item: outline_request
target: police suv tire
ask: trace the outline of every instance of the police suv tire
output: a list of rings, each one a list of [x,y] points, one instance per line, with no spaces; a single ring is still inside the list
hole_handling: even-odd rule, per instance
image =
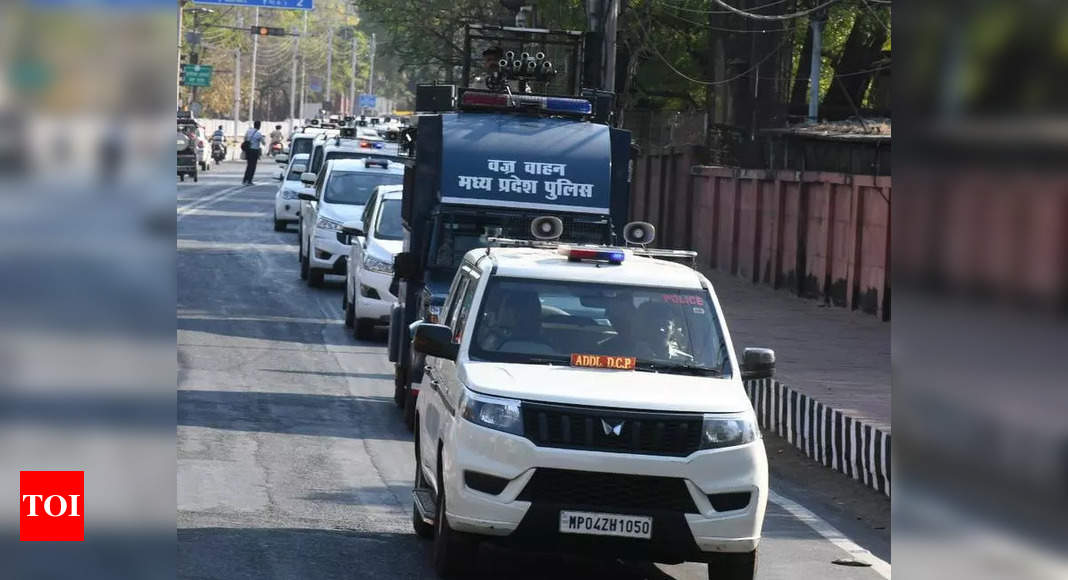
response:
[[[286,223],[277,219],[274,219],[274,231],[281,232],[286,230]]]
[[[422,518],[413,498],[412,513],[412,522],[414,531],[419,538],[428,539],[434,537],[435,526],[432,524],[427,524]],[[415,467],[414,488],[424,488],[428,487],[420,465],[418,434],[415,439]]]
[[[433,562],[435,570],[441,578],[452,578],[463,577],[472,567],[477,551],[477,543],[466,534],[451,529],[446,519],[446,495],[442,486],[437,495],[437,506],[435,520],[435,535],[433,547]]]
[[[395,384],[394,399],[395,404],[398,408],[403,409],[406,400],[405,393],[405,386],[402,384]]]
[[[318,287],[322,286],[324,278],[324,272],[321,270],[308,267],[308,273],[307,282],[310,287]]]
[[[354,334],[357,339],[362,340],[370,340],[374,338],[374,332],[375,328],[374,323],[374,319],[360,318],[354,318]]]
[[[309,276],[309,263],[307,258],[302,253],[300,259],[300,278],[303,280],[308,280]]]
[[[741,553],[719,553],[710,555],[708,561],[708,580],[753,580],[756,576],[756,551]]]
[[[403,411],[403,418],[405,425],[409,432],[413,432],[415,423],[415,408],[417,400],[417,393],[410,388],[406,389]]]
[[[343,296],[344,306],[344,318],[345,326],[351,328],[354,326],[354,309],[352,303],[348,301],[347,296],[347,289],[344,298]]]

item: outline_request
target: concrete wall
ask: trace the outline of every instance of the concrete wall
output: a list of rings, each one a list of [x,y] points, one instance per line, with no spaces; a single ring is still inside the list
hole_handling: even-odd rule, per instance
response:
[[[858,309],[889,320],[889,250],[891,177],[826,172],[772,171],[696,165],[702,154],[698,147],[676,147],[648,152],[635,161],[631,207],[631,218],[652,222],[657,228],[656,247],[697,250],[702,264],[752,280],[850,309]]]

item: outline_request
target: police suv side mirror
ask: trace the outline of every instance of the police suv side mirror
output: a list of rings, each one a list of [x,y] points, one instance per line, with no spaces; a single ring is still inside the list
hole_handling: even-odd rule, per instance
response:
[[[288,154],[280,153],[275,156],[276,163],[281,164],[287,164],[289,160]]]
[[[305,184],[311,186],[315,184],[317,177],[316,173],[306,172],[301,174],[300,181]]]
[[[359,221],[350,221],[343,224],[340,230],[337,234],[337,238],[340,243],[347,245],[351,245],[356,237],[364,236],[365,234],[362,228],[362,223]]]
[[[452,341],[452,331],[448,326],[444,325],[422,322],[417,324],[413,336],[412,346],[415,351],[426,355],[455,360],[458,354],[459,345]]]
[[[744,348],[741,364],[741,372],[743,380],[750,380],[772,378],[774,374],[775,364],[775,354],[772,349],[764,348]]]
[[[313,193],[303,191],[298,193],[298,199],[305,201],[316,201],[316,197],[314,193]]]

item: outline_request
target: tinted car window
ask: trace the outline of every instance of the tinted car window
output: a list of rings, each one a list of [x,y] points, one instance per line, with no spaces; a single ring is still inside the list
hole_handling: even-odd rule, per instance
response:
[[[380,239],[391,240],[402,240],[404,232],[401,217],[401,200],[386,200],[382,202],[375,231],[375,237]]]
[[[314,140],[305,138],[306,139],[300,139],[293,141],[290,154],[293,155],[310,153],[312,151],[314,144]]]
[[[403,176],[398,174],[346,171],[333,171],[326,186],[324,199],[327,203],[361,205],[366,204],[375,187],[382,185],[400,184]]]

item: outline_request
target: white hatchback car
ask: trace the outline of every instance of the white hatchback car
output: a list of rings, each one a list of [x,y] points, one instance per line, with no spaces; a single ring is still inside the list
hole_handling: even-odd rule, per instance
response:
[[[300,192],[309,190],[307,186],[300,180],[301,175],[307,171],[307,162],[310,157],[308,153],[295,154],[291,159],[287,167],[282,170],[286,176],[279,186],[275,196],[274,231],[284,231],[289,223],[295,223],[299,220],[300,201],[298,196]]]
[[[306,185],[314,181],[314,190],[302,192],[297,196],[302,200],[300,212],[300,275],[311,287],[320,285],[325,274],[346,275],[349,247],[341,238],[341,229],[343,224],[360,218],[373,191],[377,186],[402,184],[404,165],[370,157],[361,159],[337,159],[326,162],[317,176],[306,172],[301,179]]]
[[[452,283],[443,313],[443,324],[416,323],[412,348],[427,355],[428,387],[419,391],[416,408],[413,526],[418,536],[434,538],[434,565],[443,577],[462,573],[474,562],[478,541],[498,542],[518,547],[670,563],[707,562],[709,580],[752,580],[768,494],[768,467],[763,441],[741,378],[771,377],[775,354],[768,349],[746,349],[741,361],[737,360],[718,300],[707,278],[686,266],[641,256],[627,248],[560,247],[556,249],[508,248],[477,249],[467,253]]]
[[[404,229],[401,218],[402,185],[379,186],[372,195],[360,220],[344,223],[343,232],[350,235],[351,243],[343,304],[345,315],[345,324],[354,328],[354,333],[357,339],[371,339],[376,325],[388,325],[391,308],[396,298],[391,291],[394,257],[403,250]]]

